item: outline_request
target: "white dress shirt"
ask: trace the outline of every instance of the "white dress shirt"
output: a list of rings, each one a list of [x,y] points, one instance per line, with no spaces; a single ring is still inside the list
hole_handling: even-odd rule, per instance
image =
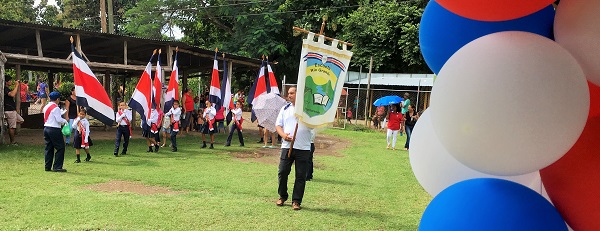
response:
[[[241,108],[236,108],[232,110],[231,109],[232,114],[233,114],[236,121],[237,121],[241,120],[242,116],[242,112],[243,112]]]
[[[165,116],[169,116],[173,115],[173,119],[172,123],[178,122],[180,121],[181,113],[181,108],[179,107],[177,108],[171,108],[165,115]]]
[[[48,117],[47,121],[45,121],[44,126],[46,127],[61,128],[61,124],[69,123],[62,117],[60,108],[57,105],[50,113]],[[49,102],[43,109],[44,114],[45,116],[46,112],[51,105],[55,105],[57,104],[53,102]]]
[[[152,109],[150,114],[150,118],[147,120],[147,124],[150,126],[153,123],[157,123],[158,121],[158,111],[155,110],[157,109]],[[143,123],[141,127],[143,128]]]
[[[216,115],[216,110],[211,104],[211,107],[205,109],[203,113],[203,118],[206,118],[207,115],[209,118],[209,120],[213,120]]]
[[[116,121],[119,125],[129,125],[125,122],[124,118],[126,118],[129,123],[131,123],[132,117],[132,111],[128,109],[124,109],[126,110],[119,110],[123,112],[120,116],[118,111],[117,113],[116,111],[116,117],[115,115]]]
[[[288,104],[282,108],[278,115],[276,122],[276,126],[279,126],[283,128],[284,133],[289,134],[289,136],[294,136],[294,132],[296,124],[298,124],[298,129],[296,134],[293,148],[300,150],[311,150],[311,132],[313,129],[307,127],[303,124],[298,122],[298,121],[294,114],[294,105]],[[283,138],[281,148],[290,148],[290,143]]]

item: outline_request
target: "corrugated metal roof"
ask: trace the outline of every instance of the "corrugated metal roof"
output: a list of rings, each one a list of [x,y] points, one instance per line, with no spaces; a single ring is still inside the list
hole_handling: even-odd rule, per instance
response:
[[[371,73],[371,80],[370,84],[373,85],[398,86],[433,86],[434,80],[434,74],[415,74],[393,73]],[[362,84],[360,85],[367,84],[368,80],[368,73],[348,72],[345,84],[353,84],[355,85]]]

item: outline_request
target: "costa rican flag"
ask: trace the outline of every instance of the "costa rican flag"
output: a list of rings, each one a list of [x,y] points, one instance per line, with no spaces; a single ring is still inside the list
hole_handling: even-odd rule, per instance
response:
[[[305,62],[308,59],[316,59],[321,60],[323,59],[323,55],[319,54],[320,53],[308,52],[308,54],[303,57]]]
[[[78,106],[84,106],[86,109],[88,114],[92,116],[108,126],[112,126],[115,119],[115,115],[111,100],[101,84],[78,52],[74,47],[73,43],[71,42],[75,91],[76,95],[76,102]]]
[[[153,54],[144,71],[142,74],[138,83],[128,104],[130,107],[141,115],[142,123],[142,128],[149,130],[150,126],[148,119],[150,118],[150,114],[152,106],[152,81],[151,77],[152,65],[152,59],[154,58],[154,54]]]
[[[253,100],[257,98],[259,96],[267,93],[267,87],[265,78],[264,73],[264,61],[261,65],[258,76],[257,77],[254,82],[254,83],[249,92],[247,102],[252,105]]]
[[[160,56],[161,52],[159,49],[159,55],[157,59],[157,64],[155,72],[155,76],[154,76],[152,89],[153,97],[152,95],[153,104],[152,106],[158,111],[160,111],[161,103],[161,96],[163,95],[162,90],[162,70],[160,64]]]
[[[221,94],[222,101],[222,105],[225,106],[225,110],[227,126],[231,122],[232,118],[232,114],[230,110],[234,109],[234,108],[231,91],[231,80],[228,75],[228,69],[227,62],[224,58],[223,63],[223,75],[221,83],[222,95]]]
[[[175,100],[179,100],[178,76],[178,68],[177,64],[178,52],[176,52],[174,61],[173,66],[173,70],[171,73],[170,78],[165,96],[165,102],[164,111],[165,113],[169,111],[172,107],[173,104]]]
[[[346,69],[346,65],[345,67],[344,63],[337,59],[332,57],[328,57],[326,62],[329,63],[331,63],[337,66],[341,69],[345,71]]]
[[[216,110],[219,111],[222,105],[221,104],[221,92],[219,80],[218,65],[217,57],[217,53],[215,51],[215,58],[214,58],[212,74],[210,89],[209,94],[209,102],[213,103],[215,107]]]
[[[267,65],[269,80],[270,89],[270,93],[274,93],[275,94],[280,95],[280,90],[279,92],[277,81],[270,65],[267,59]]]

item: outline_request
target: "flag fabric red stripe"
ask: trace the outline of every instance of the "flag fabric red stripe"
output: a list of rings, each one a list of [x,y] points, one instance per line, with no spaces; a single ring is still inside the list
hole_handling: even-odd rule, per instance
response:
[[[89,67],[75,48],[73,44],[71,44],[72,51],[73,71],[77,105],[85,107],[88,114],[107,125],[112,126],[114,122],[115,116],[111,101],[102,84],[98,80]]]
[[[170,78],[165,96],[165,103],[164,110],[163,110],[165,113],[169,111],[172,107],[173,103],[175,100],[179,100],[179,96],[178,75],[178,71],[177,60],[178,54],[176,53],[173,65],[173,70],[171,73]]]
[[[259,72],[259,76],[256,85],[256,89],[253,98],[253,100],[257,98],[261,95],[267,93],[267,89],[265,77],[264,72],[264,67],[261,67],[260,71]]]
[[[270,65],[267,60],[267,65],[269,80],[270,89],[270,93],[274,93],[275,94],[280,95],[280,92],[278,86],[277,81]]]
[[[218,69],[218,62],[215,53],[215,58],[213,63],[213,67],[211,81],[209,95],[209,101],[214,104],[215,108],[217,111],[221,108],[222,104],[221,99],[221,93],[219,76]]]
[[[142,123],[142,128],[149,129],[150,124],[147,122],[150,117],[152,98],[152,83],[151,76],[152,66],[151,61],[147,64],[145,71],[142,74],[139,81],[129,102],[128,105],[137,112],[141,115]],[[154,55],[150,59],[151,60],[153,59]]]
[[[161,105],[161,96],[163,95],[162,90],[162,72],[160,64],[160,53],[157,60],[157,64],[155,72],[155,76],[153,82],[153,91],[152,89],[153,95],[153,100],[154,106],[157,111],[160,111]]]

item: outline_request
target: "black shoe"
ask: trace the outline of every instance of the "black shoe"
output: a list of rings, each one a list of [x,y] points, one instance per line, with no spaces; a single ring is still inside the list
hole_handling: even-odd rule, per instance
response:
[[[257,142],[255,143],[264,143],[264,141],[265,140],[261,139]]]
[[[123,152],[119,155],[126,155],[126,152]]]
[[[202,143],[204,144],[200,147],[202,148],[206,148],[207,146],[205,142]]]
[[[51,171],[51,169],[45,169],[45,171]]]
[[[209,148],[210,149],[214,149],[212,142]]]
[[[73,163],[81,163],[81,161],[82,160],[78,159]]]
[[[244,145],[243,143],[238,146],[242,147],[244,146]]]
[[[152,147],[153,146],[149,146],[147,152],[153,152]]]
[[[91,156],[89,155],[88,155],[85,160],[87,162],[89,162],[91,160]]]
[[[156,144],[154,152],[157,153],[159,151],[159,147],[161,146],[157,145]]]
[[[226,144],[223,146],[227,147],[231,145],[230,144]]]
[[[117,157],[118,157],[118,153],[114,153],[114,156]]]
[[[175,147],[173,147],[171,151],[173,152],[177,152],[177,148]]]
[[[64,169],[60,168],[62,169],[54,169],[51,171],[56,172],[68,172],[66,171],[68,170]]]

